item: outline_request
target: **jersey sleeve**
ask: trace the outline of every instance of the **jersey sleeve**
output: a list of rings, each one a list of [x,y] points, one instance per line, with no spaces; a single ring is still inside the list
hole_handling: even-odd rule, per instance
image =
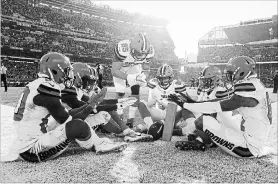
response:
[[[234,88],[230,88],[226,90],[225,89],[216,91],[215,96],[217,98],[225,98],[229,96],[234,94]]]
[[[61,91],[62,94],[67,94],[76,95],[77,97],[77,92],[76,88],[72,87],[70,88],[66,88]]]
[[[239,83],[241,84],[236,84],[234,87],[234,94],[245,97],[249,97],[256,98],[256,88],[254,84],[252,83]]]
[[[41,83],[37,89],[37,90],[39,93],[40,94],[47,95],[55,97],[61,98],[61,92],[60,88],[57,84],[52,81],[46,81],[42,83]]]
[[[184,83],[181,81],[178,80],[173,82],[175,82],[175,93],[182,93],[186,91],[186,87],[185,83]]]

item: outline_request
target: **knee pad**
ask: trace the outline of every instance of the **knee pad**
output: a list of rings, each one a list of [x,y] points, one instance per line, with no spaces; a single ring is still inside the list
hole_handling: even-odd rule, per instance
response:
[[[143,102],[139,102],[138,108],[141,116],[144,120],[145,117],[151,117],[151,115],[145,103]]]
[[[133,85],[135,86],[131,86],[131,95],[139,95],[140,89],[140,85]]]
[[[91,136],[91,130],[88,124],[84,121],[80,119],[74,119],[74,120],[67,122],[65,126],[66,131],[66,135],[69,140],[78,139],[85,139]]]

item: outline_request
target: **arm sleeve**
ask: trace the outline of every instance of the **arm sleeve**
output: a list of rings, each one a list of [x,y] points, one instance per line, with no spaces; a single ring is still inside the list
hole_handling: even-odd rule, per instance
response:
[[[183,107],[186,109],[197,112],[204,113],[208,113],[208,114],[226,111],[232,111],[237,109],[241,107],[255,107],[258,103],[258,101],[256,99],[248,97],[244,97],[237,95],[233,95],[231,98],[224,100],[216,102],[212,102],[194,103],[184,103]]]
[[[63,106],[59,97],[51,95],[43,94],[39,94],[35,96],[33,100],[34,104],[40,106],[44,107],[48,110],[50,114],[58,123],[62,124],[66,122],[70,116],[70,115],[66,109]]]
[[[153,89],[149,89],[148,100],[147,105],[150,107],[154,106],[156,104],[156,100],[153,96],[153,92],[154,94]]]
[[[67,104],[67,105],[73,109],[76,108],[78,108],[86,104],[87,103],[81,100],[78,100],[77,95],[71,94],[65,94],[63,95],[62,96],[62,101]]]
[[[105,99],[98,105],[101,106],[105,104],[114,104],[114,105],[118,103],[118,100],[116,99]],[[88,102],[88,101],[90,97],[86,95],[83,95],[81,99],[83,102]]]
[[[101,105],[97,106],[96,110],[98,111],[96,112],[104,111],[108,112],[112,111],[116,111],[117,109],[117,105],[115,104],[111,104],[107,105],[108,104],[104,105],[99,104]]]

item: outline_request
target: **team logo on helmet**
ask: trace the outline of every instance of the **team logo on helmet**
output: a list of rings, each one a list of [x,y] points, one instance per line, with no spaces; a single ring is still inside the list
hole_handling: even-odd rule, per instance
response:
[[[156,77],[158,81],[159,86],[164,89],[167,89],[171,84],[173,82],[174,76],[173,70],[170,65],[166,64],[163,64],[162,66],[158,68],[157,72]]]

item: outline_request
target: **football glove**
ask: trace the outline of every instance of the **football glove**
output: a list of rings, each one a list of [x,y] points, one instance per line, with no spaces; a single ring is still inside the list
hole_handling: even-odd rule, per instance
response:
[[[136,85],[140,85],[141,87],[146,86],[147,83],[145,74],[141,73],[142,74],[129,74],[127,77],[127,81],[130,86]]]
[[[168,100],[173,102],[180,106],[182,109],[183,107],[183,105],[186,101],[179,96],[180,95],[175,94],[171,94],[168,96]]]

